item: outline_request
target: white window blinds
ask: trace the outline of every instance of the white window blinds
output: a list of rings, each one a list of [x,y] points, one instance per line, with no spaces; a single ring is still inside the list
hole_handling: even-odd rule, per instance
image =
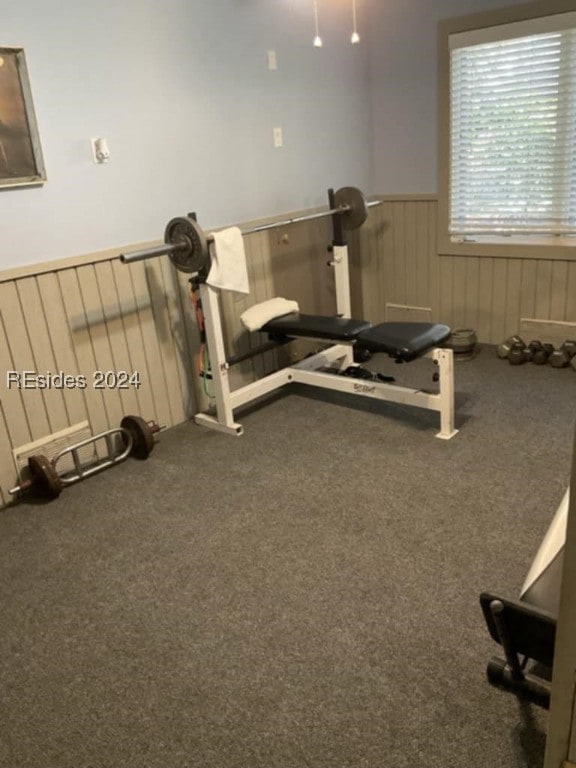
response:
[[[576,234],[576,14],[566,14],[563,25],[569,28],[520,35],[521,30],[547,27],[544,20],[455,35],[451,42],[451,105],[450,234],[459,237],[476,234],[511,235]],[[555,27],[560,17],[551,17]]]

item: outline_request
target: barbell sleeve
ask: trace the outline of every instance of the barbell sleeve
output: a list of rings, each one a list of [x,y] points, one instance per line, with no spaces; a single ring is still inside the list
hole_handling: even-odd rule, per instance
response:
[[[132,252],[120,254],[120,260],[124,263],[129,263],[148,259],[156,256],[169,255],[179,249],[182,246],[167,243],[159,246],[154,246],[150,248]]]

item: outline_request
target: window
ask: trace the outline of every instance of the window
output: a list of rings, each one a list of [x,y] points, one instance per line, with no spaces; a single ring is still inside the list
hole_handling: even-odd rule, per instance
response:
[[[537,257],[576,258],[576,3],[574,11],[459,30],[445,30],[441,43],[445,48],[446,73],[441,73],[441,105],[440,138],[444,145],[441,160],[439,199],[441,252],[483,255],[532,255]]]

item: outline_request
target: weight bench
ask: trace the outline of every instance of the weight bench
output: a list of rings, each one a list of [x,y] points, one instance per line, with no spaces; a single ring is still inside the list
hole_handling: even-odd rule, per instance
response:
[[[249,293],[243,246],[234,231],[233,246],[215,255],[216,235],[204,233],[194,214],[173,219],[167,225],[163,245],[119,256],[123,262],[131,262],[167,254],[178,270],[194,275],[190,278],[201,338],[201,356],[200,375],[211,379],[215,411],[198,413],[194,418],[196,423],[227,434],[241,435],[244,428],[234,420],[234,410],[290,383],[294,382],[432,410],[440,413],[440,438],[449,439],[457,433],[454,424],[453,352],[441,346],[450,334],[450,329],[443,324],[420,323],[385,323],[373,326],[370,322],[351,319],[350,277],[347,232],[359,228],[367,218],[369,206],[379,205],[379,201],[367,202],[359,189],[345,186],[339,190],[328,189],[329,210],[267,223],[239,231],[240,235],[253,234],[327,216],[332,218],[333,237],[329,250],[331,257],[327,264],[334,272],[336,315],[332,317],[300,314],[297,306],[273,313],[250,330],[267,332],[273,341],[229,358],[226,353],[219,299],[220,289]],[[330,346],[299,362],[232,391],[229,379],[229,367],[299,336],[333,342]],[[407,363],[419,357],[428,357],[439,368],[433,379],[439,382],[438,393],[396,386],[391,378],[362,371],[354,362],[353,349],[386,354],[399,363]],[[211,279],[213,265],[219,265],[218,272],[229,272]],[[273,299],[262,303],[279,302],[295,304],[284,299]]]
[[[527,574],[518,599],[506,599],[488,592],[481,593],[480,602],[488,630],[493,640],[502,646],[504,658],[494,657],[488,662],[487,675],[490,682],[515,692],[545,706],[549,705],[558,611],[559,607],[571,488],[567,488]]]
[[[386,322],[373,326],[370,322],[338,317],[327,317],[295,312],[271,319],[259,329],[267,333],[273,340],[282,341],[288,338],[303,337],[346,342],[353,342],[357,347],[373,353],[385,353],[399,363],[412,361],[447,340],[451,333],[451,328],[442,324],[406,322]]]
[[[489,633],[493,640],[502,646],[505,658],[494,656],[487,665],[487,676],[490,682],[496,685],[516,692],[547,708],[550,700],[551,680],[556,632],[556,617],[544,609],[520,600],[507,599],[485,592],[480,595],[480,602]]]
[[[436,436],[446,440],[455,436],[454,414],[453,352],[441,346],[451,334],[449,326],[432,323],[382,323],[377,325],[343,316],[322,316],[300,313],[296,303],[281,299],[272,299],[249,308],[240,318],[248,331],[258,331],[268,335],[270,343],[254,350],[251,355],[297,338],[317,340],[326,346],[311,356],[233,391],[229,387],[228,368],[247,356],[226,359],[221,337],[207,324],[208,341],[212,350],[220,348],[216,363],[212,359],[212,379],[214,383],[217,417],[203,412],[195,416],[196,422],[217,430],[240,435],[244,428],[233,419],[233,410],[289,383],[298,383],[436,411],[440,414],[440,430]],[[354,362],[354,349],[386,354],[399,363],[406,363],[421,357],[430,358],[438,368],[435,378],[439,383],[437,393],[407,388],[391,383],[392,379],[371,373]],[[208,316],[217,315],[218,309],[215,301]]]

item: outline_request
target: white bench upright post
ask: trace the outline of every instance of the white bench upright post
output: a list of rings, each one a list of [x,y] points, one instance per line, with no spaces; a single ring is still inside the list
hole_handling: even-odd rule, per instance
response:
[[[340,317],[347,318],[351,318],[350,278],[349,273],[349,268],[348,245],[334,245],[332,264],[334,268],[337,313]],[[345,356],[341,365],[342,371],[354,363],[353,353],[353,348],[349,345],[346,349]]]
[[[204,282],[200,286],[200,295],[204,313],[204,319],[206,335],[210,359],[210,366],[212,374],[212,383],[216,405],[217,418],[201,412],[195,416],[196,423],[230,434],[241,435],[243,431],[242,426],[234,421],[229,378],[228,374],[229,366],[226,360],[225,348],[222,331],[222,324],[219,303],[219,291]]]

